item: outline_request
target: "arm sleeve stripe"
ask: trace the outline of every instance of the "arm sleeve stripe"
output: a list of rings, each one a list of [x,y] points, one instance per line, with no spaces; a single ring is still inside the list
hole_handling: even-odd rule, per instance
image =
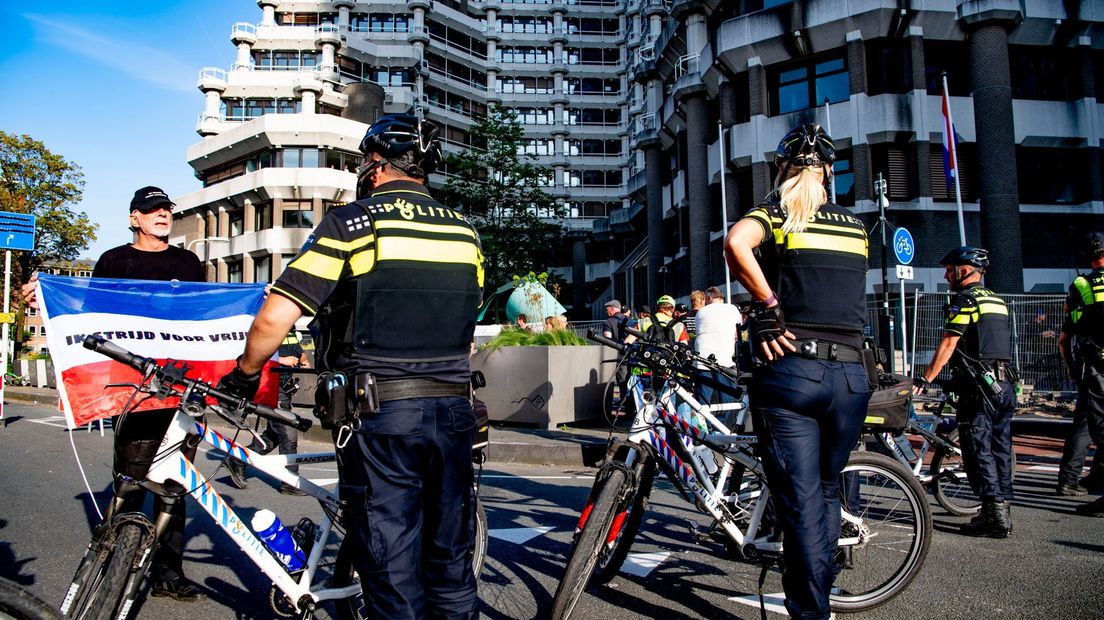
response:
[[[470,227],[466,226],[444,225],[423,223],[419,222],[393,221],[379,221],[375,223],[376,230],[395,229],[403,229],[445,234],[449,234],[462,235],[474,239],[476,234]]]
[[[374,235],[369,235],[352,241],[345,242],[329,238],[321,238],[316,241],[317,245],[338,250],[344,252],[351,252],[373,242],[374,240]]]
[[[375,249],[372,248],[359,252],[350,257],[349,263],[352,276],[360,276],[370,271],[374,267],[375,259]]]
[[[341,259],[325,255],[312,251],[308,251],[290,263],[287,268],[302,271],[315,277],[331,281],[339,281],[345,262]]]
[[[308,313],[312,315],[316,314],[316,309],[309,303],[297,296],[289,292],[278,284],[274,284],[271,288],[271,292],[279,294],[291,300],[302,308]]]

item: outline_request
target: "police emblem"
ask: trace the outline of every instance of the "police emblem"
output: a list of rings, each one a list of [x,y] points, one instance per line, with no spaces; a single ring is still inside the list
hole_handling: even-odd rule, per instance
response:
[[[955,305],[949,305],[946,310],[946,318],[949,319],[956,317],[960,311],[960,307]]]

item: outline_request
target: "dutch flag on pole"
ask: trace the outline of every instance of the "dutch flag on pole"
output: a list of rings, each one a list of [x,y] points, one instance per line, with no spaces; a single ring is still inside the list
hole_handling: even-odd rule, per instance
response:
[[[944,75],[942,102],[943,128],[942,144],[943,148],[944,168],[945,176],[949,187],[953,187],[958,172],[957,159],[957,135],[955,131],[950,108],[949,98],[945,76]]]
[[[47,341],[66,418],[70,429],[118,413],[134,392],[132,387],[104,388],[108,383],[135,383],[141,380],[139,372],[83,347],[85,335],[98,334],[131,352],[163,362],[167,359],[186,361],[192,368],[187,375],[214,383],[231,370],[244,349],[245,336],[264,299],[264,284],[187,283],[134,280],[74,278],[40,275],[38,297],[47,333]],[[275,406],[279,383],[269,368],[276,365],[274,357],[263,373],[257,401]],[[176,401],[147,399],[137,407],[137,411],[178,406]]]

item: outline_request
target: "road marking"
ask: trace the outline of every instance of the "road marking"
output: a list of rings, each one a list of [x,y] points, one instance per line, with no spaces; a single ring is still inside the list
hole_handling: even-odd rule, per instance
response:
[[[493,529],[487,530],[490,537],[520,545],[523,544],[531,539],[544,534],[554,529],[551,527],[538,527],[534,528],[515,528]]]
[[[1024,468],[1029,471],[1051,472],[1055,473],[1059,472],[1059,467],[1051,465],[1035,465]],[[1090,469],[1090,467],[1083,467],[1081,472],[1088,472]]]
[[[777,614],[788,615],[788,612],[784,605],[784,593],[764,594],[764,601],[766,610]],[[729,600],[756,608],[762,608],[758,595],[749,595],[745,596],[730,597]]]
[[[34,419],[26,418],[28,422],[36,423],[63,429],[68,429],[68,425],[64,423],[66,417],[62,416],[48,416],[40,419]],[[63,423],[58,424],[59,421]]]
[[[594,479],[594,474],[565,475],[553,476],[524,476],[505,474],[483,474],[481,478],[523,479],[528,480],[563,480],[586,479]]]
[[[329,486],[338,482],[340,478],[329,478],[327,479],[307,479],[315,484],[321,486]]]
[[[639,577],[646,577],[665,560],[671,555],[669,552],[661,552],[657,553],[632,553],[628,554],[622,567],[620,572]]]

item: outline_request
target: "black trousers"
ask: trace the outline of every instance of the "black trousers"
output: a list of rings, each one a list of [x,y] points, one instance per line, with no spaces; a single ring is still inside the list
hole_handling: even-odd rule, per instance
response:
[[[337,450],[341,497],[347,529],[347,542],[356,546],[353,562],[361,580],[367,616],[391,620],[462,619],[478,617],[476,583],[469,554],[475,532],[475,507],[471,450],[475,419],[471,404],[465,397],[444,397],[383,402],[378,413],[361,418],[361,426],[344,448]]]
[[[1007,381],[998,382],[1002,389],[1001,395],[982,398],[980,387],[970,386],[967,379],[956,379],[956,394],[960,395],[957,417],[964,466],[972,489],[982,500],[1004,501],[1013,499],[1012,442],[1011,421],[1014,414],[1016,397],[1013,385]]]
[[[1090,442],[1095,444],[1097,451],[1093,461],[1092,474],[1104,475],[1104,416],[1104,371],[1090,366],[1086,368],[1084,376],[1078,385],[1078,396],[1073,418],[1073,427],[1064,447],[1062,458],[1059,468],[1059,483],[1070,485],[1077,483],[1080,477]]]
[[[161,442],[175,414],[176,409],[158,409],[129,414],[121,424],[117,422],[115,437],[114,473],[141,480],[146,476],[161,446]],[[154,497],[154,517],[166,511],[171,515],[168,526],[160,538],[159,545],[152,562],[155,573],[169,577],[182,575],[183,552],[185,540],[186,497],[182,497],[170,507],[159,497]],[[142,510],[147,492],[142,488],[127,493],[123,499],[122,512],[137,512]],[[196,450],[195,446],[182,450],[187,457],[194,460]]]

